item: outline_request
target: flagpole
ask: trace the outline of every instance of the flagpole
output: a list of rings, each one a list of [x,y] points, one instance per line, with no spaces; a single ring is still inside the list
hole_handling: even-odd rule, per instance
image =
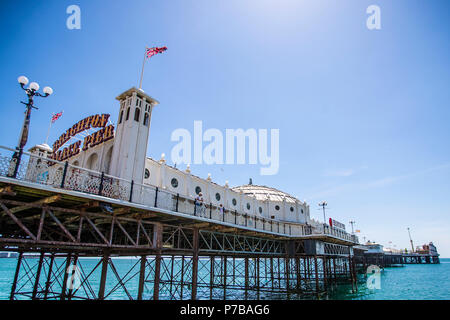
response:
[[[147,53],[147,49],[146,47],[145,51],[142,67],[140,79],[139,85],[139,89],[142,89],[142,83],[144,70],[146,58]]]
[[[45,142],[45,144],[48,144],[48,140],[50,131],[52,125],[52,121],[54,114],[53,112],[52,115],[52,116],[50,121],[48,130]]]

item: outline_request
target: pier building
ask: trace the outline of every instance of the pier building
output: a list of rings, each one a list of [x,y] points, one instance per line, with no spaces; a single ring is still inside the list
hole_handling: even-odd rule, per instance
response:
[[[311,218],[309,205],[287,193],[267,186],[254,185],[251,181],[246,185],[234,187],[214,183],[211,176],[203,178],[194,175],[188,168],[181,170],[167,164],[164,157],[153,159],[147,157],[151,116],[159,102],[139,89],[132,88],[117,96],[119,111],[117,122],[113,124],[108,114],[97,114],[78,121],[50,146],[43,144],[35,146],[24,154],[15,177],[10,177],[16,163],[12,161],[13,148],[0,146],[0,251],[19,252],[15,273],[11,277],[11,298],[50,299],[109,299],[119,290],[130,299],[224,299],[241,294],[249,299],[260,298],[262,293],[304,294],[320,295],[339,282],[349,282],[356,291],[356,273],[353,247],[358,244],[358,237],[346,232],[344,223],[321,223]],[[132,257],[136,262],[122,273],[117,268],[117,257]],[[111,287],[107,284],[112,277],[117,284]],[[195,199],[201,192],[203,197],[202,204]],[[71,281],[74,277],[80,280],[75,287]]]

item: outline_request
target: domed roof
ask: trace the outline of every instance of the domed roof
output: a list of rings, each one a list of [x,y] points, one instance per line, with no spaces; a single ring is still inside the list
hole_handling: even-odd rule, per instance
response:
[[[255,196],[257,200],[263,201],[267,200],[274,201],[278,201],[282,202],[284,200],[289,203],[294,203],[299,200],[289,194],[271,187],[255,185],[251,184],[246,185],[238,186],[231,189],[236,192],[241,192],[241,191],[245,194]]]

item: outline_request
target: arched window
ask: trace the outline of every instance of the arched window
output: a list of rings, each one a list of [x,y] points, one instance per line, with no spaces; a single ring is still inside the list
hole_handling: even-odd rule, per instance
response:
[[[149,124],[149,114],[146,112],[144,116],[143,124],[146,126],[150,125]]]
[[[119,122],[119,124],[122,123],[123,117],[123,109],[120,113]]]
[[[96,170],[97,161],[98,159],[98,155],[95,153],[94,153],[90,155],[87,161],[86,166],[87,168],[92,170]]]
[[[130,112],[130,107],[128,107],[126,115],[126,122],[129,118]]]
[[[112,155],[113,147],[111,146],[108,150],[105,155],[105,157],[103,161],[103,171],[107,174],[111,173],[110,172],[110,167]]]
[[[138,122],[139,122],[140,116],[140,110],[141,109],[137,108],[135,110],[134,120]]]

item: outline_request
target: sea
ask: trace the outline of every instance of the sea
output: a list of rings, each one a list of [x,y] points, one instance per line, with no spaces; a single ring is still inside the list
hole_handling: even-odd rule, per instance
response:
[[[310,297],[310,299],[353,300],[450,300],[450,258],[440,258],[440,264],[427,264],[407,265],[382,269],[379,274],[379,280],[374,287],[373,282],[368,282],[366,275],[359,275],[357,290],[352,290],[351,285],[341,284],[332,288],[327,295],[323,295],[319,297]],[[16,258],[0,258],[0,300],[5,300],[9,298],[10,291],[16,265]],[[127,272],[131,266],[136,264],[137,259],[123,259],[116,263],[117,273]],[[258,298],[263,299],[299,299],[301,298],[291,294],[290,296],[280,295],[275,296],[267,295]],[[110,299],[127,299],[125,293],[116,292]],[[241,297],[237,296],[235,298],[239,299]],[[112,286],[112,284],[106,286]]]

